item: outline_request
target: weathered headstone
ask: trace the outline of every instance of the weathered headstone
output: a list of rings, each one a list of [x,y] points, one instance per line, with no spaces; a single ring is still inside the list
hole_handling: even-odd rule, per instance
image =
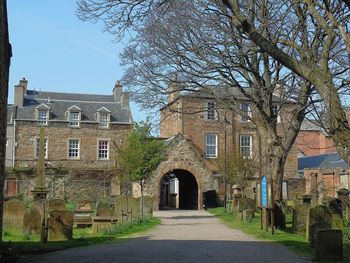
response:
[[[316,235],[317,235],[316,252],[316,259],[319,260],[336,260],[338,261],[343,260],[343,244],[342,231],[340,230],[319,230]]]
[[[66,209],[66,204],[64,200],[58,199],[51,199],[53,200],[49,200],[48,204],[49,208],[49,211],[64,210]]]
[[[74,215],[73,212],[66,210],[55,210],[51,212],[50,212],[48,237],[50,241],[57,240],[69,240],[73,238],[73,219]]]
[[[319,206],[312,207],[310,210],[309,221],[309,226],[313,225],[314,223],[321,222],[325,222],[329,224],[330,225],[332,225],[332,212],[330,208],[326,206],[323,205],[319,205]]]
[[[83,203],[82,201],[80,205],[79,203],[78,210],[91,210],[92,208],[91,201],[89,200],[84,200]]]
[[[17,199],[14,199],[4,202],[3,223],[3,227],[9,229],[17,229],[22,231],[23,225],[23,217],[25,213],[26,209],[25,204],[21,201]]]
[[[293,232],[298,233],[305,233],[306,231],[307,225],[307,219],[309,211],[309,207],[311,207],[307,204],[299,204],[301,205],[296,205],[293,209],[292,228]]]
[[[248,209],[254,211],[255,211],[256,207],[256,205],[255,200],[254,200],[250,198],[243,197],[239,199],[239,212],[243,212],[243,211]]]
[[[251,221],[254,217],[254,211],[249,209],[247,209],[243,211],[243,221],[246,221],[251,222]]]
[[[350,204],[349,196],[350,192],[348,189],[342,188],[337,191],[338,197],[341,200],[342,204],[342,208],[343,214],[346,220],[348,220],[350,218],[349,214],[350,210],[349,208]]]
[[[320,230],[329,230],[331,229],[331,225],[325,222],[319,222],[312,224],[310,227],[310,246],[314,248],[317,242],[317,232]]]
[[[33,208],[27,208],[23,218],[23,233],[26,234],[32,235],[35,234],[40,234],[43,221],[42,216],[42,214],[39,209],[35,206],[31,207]]]

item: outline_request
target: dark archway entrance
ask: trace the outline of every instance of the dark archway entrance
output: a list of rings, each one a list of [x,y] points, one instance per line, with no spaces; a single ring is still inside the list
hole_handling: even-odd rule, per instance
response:
[[[159,209],[175,209],[177,208],[182,209],[198,209],[198,186],[197,181],[193,174],[185,170],[180,169],[176,169],[164,175],[160,181],[159,190],[160,195],[159,198]]]

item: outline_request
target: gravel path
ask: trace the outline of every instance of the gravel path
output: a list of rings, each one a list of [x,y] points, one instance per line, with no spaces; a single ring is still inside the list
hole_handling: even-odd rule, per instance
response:
[[[125,263],[146,262],[159,263],[163,262],[172,263],[187,262],[191,263],[198,262],[202,263],[209,262],[221,263],[222,262],[246,263],[253,262],[273,262],[294,263],[311,262],[310,260],[300,257],[283,246],[269,242],[260,241],[237,230],[233,230],[222,224],[214,217],[205,211],[184,211],[173,210],[154,212],[155,216],[160,217],[162,221],[161,225],[150,231],[127,240],[124,242],[101,244],[95,246],[82,248],[76,248],[47,254],[31,256],[24,256],[18,261],[27,263],[34,262],[48,262],[52,263],[61,262],[75,263],[76,262],[121,262]]]

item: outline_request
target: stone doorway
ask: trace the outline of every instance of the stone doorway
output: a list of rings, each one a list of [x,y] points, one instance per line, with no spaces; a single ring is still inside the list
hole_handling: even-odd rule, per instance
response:
[[[198,210],[198,184],[195,176],[191,173],[185,170],[179,169],[175,169],[170,172],[166,173],[161,179],[159,185],[159,209],[179,209]]]

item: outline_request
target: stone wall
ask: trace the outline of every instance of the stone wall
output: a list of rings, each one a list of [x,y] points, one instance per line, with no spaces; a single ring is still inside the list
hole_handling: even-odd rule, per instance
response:
[[[127,125],[111,124],[111,129],[99,129],[97,123],[93,124],[81,123],[81,128],[74,128],[68,127],[68,123],[62,122],[50,122],[45,129],[45,136],[48,140],[48,154],[47,163],[54,167],[62,165],[68,168],[96,168],[105,169],[113,166],[114,162],[113,142],[122,143],[125,135],[131,131],[131,126]],[[16,151],[16,166],[34,166],[36,161],[35,156],[36,138],[39,138],[39,127],[32,122],[28,121],[16,121],[16,140],[17,144]],[[80,139],[80,159],[68,159],[68,138]],[[98,160],[97,156],[98,146],[98,139],[110,140],[109,155],[109,160]]]

